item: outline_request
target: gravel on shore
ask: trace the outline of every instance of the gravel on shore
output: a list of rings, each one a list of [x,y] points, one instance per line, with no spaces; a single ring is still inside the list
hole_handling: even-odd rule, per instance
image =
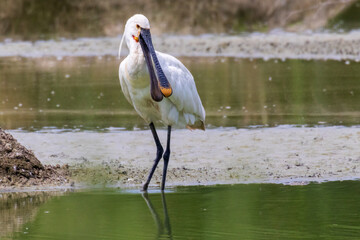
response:
[[[158,51],[165,52],[177,56],[227,57],[254,58],[270,59],[274,58],[283,59],[320,59],[325,60],[329,59],[340,60],[360,60],[360,31],[355,31],[348,33],[312,33],[306,34],[279,32],[275,32],[266,34],[260,33],[254,33],[246,35],[240,35],[234,36],[222,35],[181,36],[173,35],[155,36],[153,40],[155,47]],[[83,38],[71,40],[67,39],[29,42],[19,42],[8,40],[0,43],[0,57],[28,57],[32,58],[47,57],[55,57],[60,58],[68,56],[80,57],[99,56],[117,56],[119,44],[121,36],[113,38],[108,37],[100,38]],[[123,46],[122,56],[127,55],[127,49]]]
[[[317,182],[339,180],[356,179],[360,178],[360,127],[315,127],[311,128],[293,127],[277,127],[275,128],[245,129],[217,129],[202,131],[175,130],[172,135],[172,150],[167,181],[167,186],[222,184],[251,183],[268,183],[305,184],[313,181]],[[44,164],[68,164],[76,183],[104,184],[109,186],[130,187],[139,187],[145,179],[152,164],[156,149],[150,131],[120,131],[109,133],[83,132],[77,133],[35,133],[13,132],[12,134],[27,147],[31,148]],[[152,187],[157,187],[161,181],[162,165],[161,161],[151,183]],[[163,142],[166,137],[166,130],[159,130],[159,137]]]

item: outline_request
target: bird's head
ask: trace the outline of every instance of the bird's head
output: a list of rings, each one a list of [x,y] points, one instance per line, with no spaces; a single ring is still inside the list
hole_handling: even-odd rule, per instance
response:
[[[149,21],[144,15],[140,14],[136,14],[127,20],[127,22],[125,26],[125,31],[124,33],[128,47],[132,50],[132,49],[136,49],[140,47],[139,45],[141,30],[144,29],[150,31],[150,25]]]
[[[172,96],[172,88],[163,71],[157,58],[155,50],[153,46],[150,31],[150,25],[149,21],[145,16],[140,14],[136,14],[127,20],[123,37],[120,44],[119,51],[119,55],[120,57],[121,48],[124,37],[130,52],[131,53],[138,53],[142,52],[145,58],[149,73],[150,77],[151,95],[154,101],[161,101],[163,98],[163,96],[168,97]]]

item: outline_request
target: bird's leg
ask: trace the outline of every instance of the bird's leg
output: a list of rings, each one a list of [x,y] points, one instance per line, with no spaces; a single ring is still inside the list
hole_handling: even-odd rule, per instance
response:
[[[156,142],[157,149],[157,153],[156,157],[154,161],[154,163],[150,172],[147,180],[143,186],[143,191],[147,191],[149,183],[150,183],[151,179],[156,168],[163,154],[163,148],[159,140],[155,127],[153,123],[149,123],[151,124],[149,125],[154,138],[155,144]]]
[[[166,177],[168,165],[169,160],[170,156],[170,146],[171,130],[171,126],[168,126],[167,143],[166,151],[165,152],[163,157],[164,159],[163,173],[161,189],[163,191],[165,187]]]

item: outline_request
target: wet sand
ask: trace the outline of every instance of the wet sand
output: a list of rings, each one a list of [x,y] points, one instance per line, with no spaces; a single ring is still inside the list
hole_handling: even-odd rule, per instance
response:
[[[156,49],[176,56],[201,56],[210,57],[219,56],[247,58],[258,58],[269,59],[273,58],[286,59],[311,59],[360,60],[360,32],[354,32],[341,34],[337,33],[313,33],[305,34],[278,32],[268,34],[252,33],[254,34],[236,36],[220,35],[184,36],[155,36],[153,40]],[[113,38],[109,37],[103,38],[85,38],[70,40],[65,39],[56,41],[14,42],[10,40],[0,43],[0,57],[11,57],[15,56],[36,58],[41,57],[55,57],[60,58],[68,56],[117,56],[119,44],[121,36]],[[121,55],[127,54],[127,50],[125,46]]]
[[[327,127],[307,128],[282,126],[274,128],[240,129],[217,129],[202,131],[175,130],[172,135],[172,150],[169,167],[167,186],[222,184],[251,183],[267,183],[306,184],[312,181],[316,182],[351,179],[358,179],[360,175],[360,127]],[[124,187],[139,187],[145,179],[150,168],[156,151],[150,131],[124,131],[105,133],[88,132],[72,133],[28,133],[11,131],[14,137],[25,146],[33,150],[43,164],[68,164],[76,181],[75,186],[80,186],[85,183]],[[162,161],[150,185],[157,188],[161,180]],[[160,129],[159,134],[161,140],[165,143],[166,131]]]

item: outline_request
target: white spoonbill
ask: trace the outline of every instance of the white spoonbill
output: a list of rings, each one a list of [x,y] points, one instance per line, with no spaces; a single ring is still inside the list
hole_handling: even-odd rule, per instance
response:
[[[119,57],[124,38],[129,50],[129,54],[121,63],[119,67],[119,77],[122,90],[126,98],[136,111],[149,125],[155,141],[157,149],[157,154],[147,180],[143,186],[143,191],[147,191],[150,182],[154,172],[161,158],[163,157],[164,163],[161,190],[164,190],[167,170],[170,154],[170,139],[172,126],[181,127],[186,127],[190,129],[200,129],[205,130],[204,122],[205,120],[205,111],[197,91],[193,76],[185,66],[176,58],[167,54],[155,51],[152,42],[150,31],[150,24],[148,20],[144,15],[137,14],[128,19],[125,26],[125,30],[119,48]],[[154,122],[160,122],[168,126],[167,143],[165,154],[158,137],[154,124]]]

